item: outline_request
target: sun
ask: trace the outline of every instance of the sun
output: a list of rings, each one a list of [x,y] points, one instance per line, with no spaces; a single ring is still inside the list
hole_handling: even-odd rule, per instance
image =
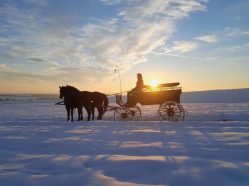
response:
[[[151,80],[149,83],[151,87],[157,87],[159,83],[159,81],[157,80]]]

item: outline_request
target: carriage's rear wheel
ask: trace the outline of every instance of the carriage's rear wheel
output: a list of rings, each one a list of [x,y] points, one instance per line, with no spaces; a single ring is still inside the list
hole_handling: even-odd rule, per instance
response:
[[[185,114],[185,112],[182,106],[179,104],[173,101],[168,101],[170,102],[166,102],[162,103],[159,107],[158,114],[159,119],[163,121],[180,121],[184,120]]]
[[[141,111],[139,107],[135,105],[136,106],[129,107],[131,118],[133,120],[138,121],[140,119],[141,115]]]
[[[119,121],[126,121],[131,120],[130,110],[126,107],[117,107],[119,108],[115,109],[114,114],[114,120]]]

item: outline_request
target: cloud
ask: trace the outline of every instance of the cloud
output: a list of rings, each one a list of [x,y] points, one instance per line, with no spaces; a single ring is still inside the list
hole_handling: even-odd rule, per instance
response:
[[[109,5],[114,5],[121,4],[125,1],[121,0],[99,0],[103,3]],[[128,1],[130,0],[126,0]]]
[[[10,67],[5,64],[0,64],[0,73],[1,71],[0,77],[5,78],[9,80],[14,80],[17,82],[33,82],[39,80],[44,81],[48,81],[53,82],[56,78],[57,82],[60,82],[66,81],[69,82],[75,82],[78,78],[78,80],[82,80],[83,79],[78,76],[82,71],[81,69],[73,67],[67,67],[54,64],[49,67],[55,67],[56,69],[57,70],[50,74],[51,70],[50,68],[47,72],[42,71],[38,72],[25,72],[21,70],[14,69],[13,67]],[[85,76],[82,78],[88,80],[89,80],[88,75],[93,72],[92,71],[88,71],[90,72]]]
[[[107,68],[119,65],[123,70],[127,70],[135,64],[146,61],[146,55],[159,47],[163,47],[165,43],[170,37],[175,30],[175,21],[188,15],[193,11],[202,10],[206,9],[202,1],[147,1],[137,0],[135,1],[128,1],[122,2],[126,5],[121,9],[116,19],[104,21],[100,24],[89,24],[82,27],[82,39],[83,43],[94,43],[95,45],[90,46],[84,51],[87,51],[88,59],[92,59],[97,63],[102,63],[107,64]],[[182,49],[182,51],[187,51],[191,50],[189,45]],[[109,5],[115,2],[106,0],[102,3],[106,3]],[[120,1],[115,1],[120,3]]]
[[[6,72],[16,72],[17,70],[11,67],[6,64],[0,64],[0,71],[1,73]]]
[[[233,53],[246,53],[247,55],[249,48],[249,43],[245,43],[245,44],[236,45],[221,47],[215,49],[215,52],[219,52],[222,53],[227,54],[227,56],[231,55]]]
[[[158,49],[163,48],[168,40],[175,31],[175,24],[177,20],[188,16],[195,11],[204,11],[206,2],[202,0],[159,0],[155,1],[147,0],[122,1],[106,0],[100,0],[103,5],[115,7],[120,4],[118,13],[111,18],[101,17],[82,21],[76,24],[71,21],[65,21],[65,15],[55,15],[48,12],[49,1],[39,1],[38,4],[42,5],[40,10],[31,6],[25,9],[25,6],[19,7],[18,4],[6,4],[0,8],[0,21],[3,23],[0,29],[0,39],[4,41],[4,45],[0,45],[1,47],[0,55],[5,56],[4,60],[9,62],[18,64],[23,70],[18,74],[18,78],[26,73],[28,77],[32,77],[36,72],[38,78],[47,79],[54,81],[60,76],[71,81],[92,82],[89,80],[96,80],[101,76],[104,78],[111,76],[116,65],[119,65],[122,72],[129,70],[132,66],[146,61],[146,55]],[[197,48],[197,44],[192,42],[175,42],[172,51],[188,52]],[[37,69],[32,69],[32,73],[30,76],[30,63],[37,64]],[[45,77],[40,72],[48,73]],[[29,0],[32,5],[33,0]],[[38,63],[43,63],[43,65],[38,65]],[[69,20],[73,19],[72,16]]]
[[[38,5],[43,6],[45,6],[47,4],[46,0],[26,0],[27,2]]]
[[[182,55],[164,52],[152,52],[155,54],[160,55],[164,55],[178,58],[189,59],[195,61],[212,61],[216,60],[216,58],[204,57],[195,57],[184,55]]]
[[[249,30],[244,30],[237,28],[226,27],[224,28],[225,34],[227,37],[235,37],[248,36],[249,34]]]
[[[202,36],[197,37],[194,39],[201,41],[210,43],[214,43],[218,42],[218,39],[216,35],[204,35]]]
[[[165,50],[166,53],[178,52],[183,53],[189,52],[194,50],[198,48],[198,44],[194,42],[186,41],[176,41],[174,42],[174,46],[172,46],[172,47]]]
[[[8,68],[6,64],[0,64],[0,71],[8,71],[9,68]]]
[[[243,44],[229,47],[228,50],[236,52],[240,52],[247,51],[249,50],[249,43],[245,43],[247,44]]]
[[[36,57],[32,57],[28,59],[31,61],[36,62],[44,62],[47,61],[41,58]]]

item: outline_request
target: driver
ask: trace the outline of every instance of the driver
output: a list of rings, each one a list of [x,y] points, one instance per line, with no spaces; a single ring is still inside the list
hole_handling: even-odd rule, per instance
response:
[[[143,74],[139,73],[138,72],[137,77],[136,87],[131,90],[132,92],[135,91],[142,91],[144,86],[143,77],[142,79],[142,75]]]
[[[143,80],[142,75],[143,74],[139,73],[138,72],[137,77],[136,87],[132,89],[132,90],[127,93],[127,105],[128,105],[132,106],[134,104],[132,103],[131,102],[132,99],[131,98],[133,93],[137,92],[141,92],[143,90],[144,84]]]

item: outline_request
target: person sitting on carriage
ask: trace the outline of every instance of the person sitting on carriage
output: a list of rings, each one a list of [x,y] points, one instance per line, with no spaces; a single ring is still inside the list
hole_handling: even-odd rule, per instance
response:
[[[129,106],[133,106],[135,103],[132,102],[132,98],[131,100],[133,94],[137,92],[142,92],[143,88],[144,88],[144,84],[142,75],[143,74],[139,73],[138,72],[137,77],[136,87],[131,90],[132,91],[127,92],[127,104],[125,105]]]
[[[137,91],[142,91],[144,86],[143,77],[142,79],[142,75],[143,74],[139,73],[138,72],[137,77],[136,87],[131,90],[132,92]]]

